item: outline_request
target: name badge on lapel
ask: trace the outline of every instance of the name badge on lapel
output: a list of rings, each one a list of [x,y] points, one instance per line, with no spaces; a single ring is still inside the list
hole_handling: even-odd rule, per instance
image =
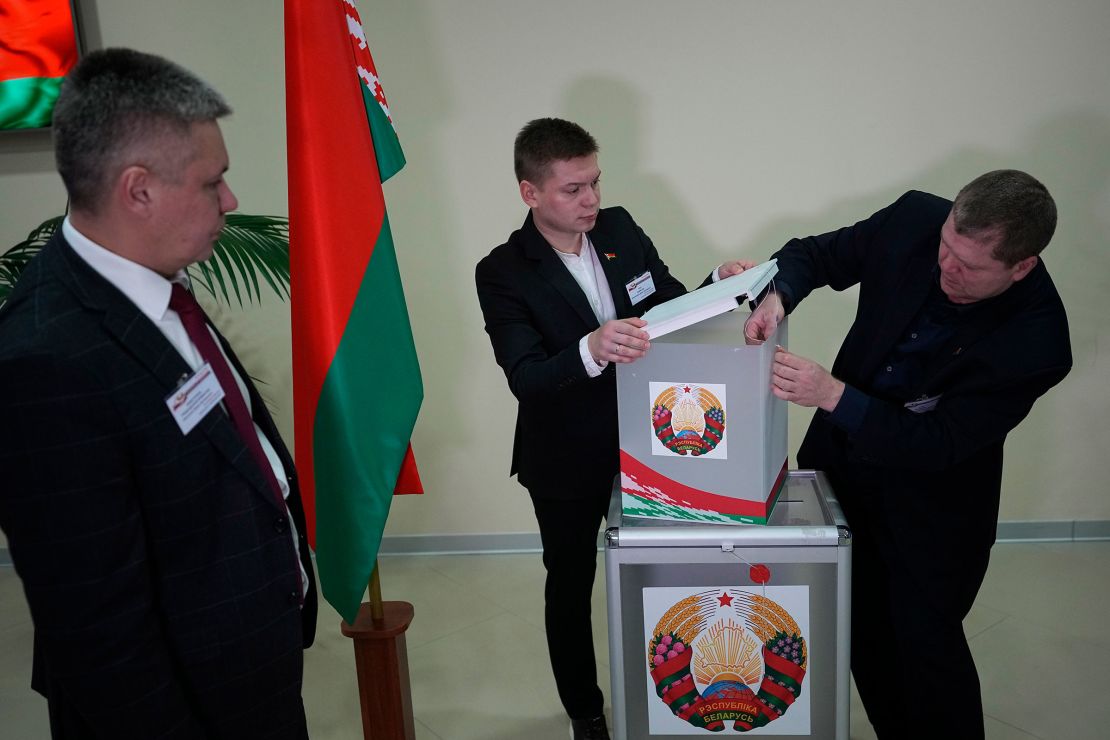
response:
[[[942,394],[938,394],[930,397],[923,396],[917,400],[905,403],[904,407],[912,412],[920,414],[930,412],[935,409]]]
[[[649,270],[635,277],[630,281],[625,286],[631,302],[634,305],[656,292],[652,275]]]
[[[165,402],[183,434],[188,434],[224,397],[224,391],[209,363],[205,362],[196,372],[189,376],[172,392],[166,397]]]

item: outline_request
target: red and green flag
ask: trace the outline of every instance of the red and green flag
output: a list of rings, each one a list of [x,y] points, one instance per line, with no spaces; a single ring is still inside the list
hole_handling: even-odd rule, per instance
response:
[[[69,0],[0,0],[0,129],[40,128],[50,125],[53,109],[63,78],[76,63],[78,55],[74,21]]]
[[[285,22],[295,448],[311,543],[315,549],[322,593],[348,623],[353,623],[374,566],[393,494],[423,492],[409,443],[424,393],[381,184],[405,163],[357,11],[350,0],[285,0]]]

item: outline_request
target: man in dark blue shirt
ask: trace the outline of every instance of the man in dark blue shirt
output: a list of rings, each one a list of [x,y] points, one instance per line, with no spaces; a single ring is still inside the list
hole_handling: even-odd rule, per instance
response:
[[[775,396],[817,410],[798,454],[799,466],[826,471],[853,530],[852,671],[867,713],[880,738],[984,737],[979,681],[961,624],[980,587],[996,535],[1004,438],[1028,413],[1036,399],[1065,377],[1072,363],[1066,313],[1040,255],[1054,233],[1057,209],[1045,186],[1024,172],[1001,170],[982,175],[960,191],[954,202],[914,190],[858,224],[818,236],[792,240],[778,254],[777,288],[760,303],[745,326],[749,343],[771,340],[778,322],[817,287],[860,287],[857,314],[830,372],[816,362],[781,349],[776,353],[772,381]],[[952,699],[937,705],[938,690]]]

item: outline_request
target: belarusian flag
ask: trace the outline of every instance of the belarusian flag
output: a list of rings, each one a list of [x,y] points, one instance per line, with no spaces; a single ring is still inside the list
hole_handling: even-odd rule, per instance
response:
[[[62,80],[77,61],[77,47],[74,22],[69,0],[0,0],[0,129],[35,128],[49,126]]]
[[[354,621],[375,562],[393,493],[422,493],[409,442],[424,393],[381,185],[405,163],[358,15],[351,0],[285,0],[285,16],[295,447],[311,542],[315,548],[323,595],[350,624]]]

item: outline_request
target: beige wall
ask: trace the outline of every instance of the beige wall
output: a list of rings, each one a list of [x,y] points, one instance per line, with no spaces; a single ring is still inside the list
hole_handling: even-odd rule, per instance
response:
[[[1105,243],[1110,213],[1110,5],[1101,0],[1052,3],[1006,0],[904,4],[850,0],[841,3],[704,0],[681,4],[659,0],[542,3],[507,0],[362,0],[359,6],[410,164],[385,187],[427,393],[414,442],[428,495],[396,500],[387,535],[534,531],[528,497],[507,474],[515,407],[485,336],[473,286],[473,264],[519,225],[524,213],[511,171],[511,139],[526,119],[557,114],[583,123],[600,139],[605,201],[629,207],[681,279],[694,284],[714,265],[729,257],[763,259],[789,236],[820,232],[863,218],[911,187],[950,196],[975,175],[996,167],[1023,167],[1043,179],[1057,197],[1062,220],[1046,260],[1070,310],[1076,369],[1009,439],[1002,519],[1110,519],[1097,465],[1110,449],[1100,421],[1110,417],[1109,397],[1098,378],[1110,378],[1110,360],[1099,351],[1110,336],[1099,314],[1110,291]],[[127,45],[168,55],[214,82],[237,110],[223,127],[233,161],[229,178],[245,212],[286,214],[282,10],[277,0],[83,0],[94,45]],[[0,241],[10,243],[65,204],[44,136],[0,137]],[[261,310],[220,312],[220,319],[275,406],[287,437],[291,439],[288,310],[274,299]],[[829,364],[853,310],[853,295],[828,292],[809,298],[792,321],[793,349]],[[792,455],[808,419],[807,410],[791,414]]]

